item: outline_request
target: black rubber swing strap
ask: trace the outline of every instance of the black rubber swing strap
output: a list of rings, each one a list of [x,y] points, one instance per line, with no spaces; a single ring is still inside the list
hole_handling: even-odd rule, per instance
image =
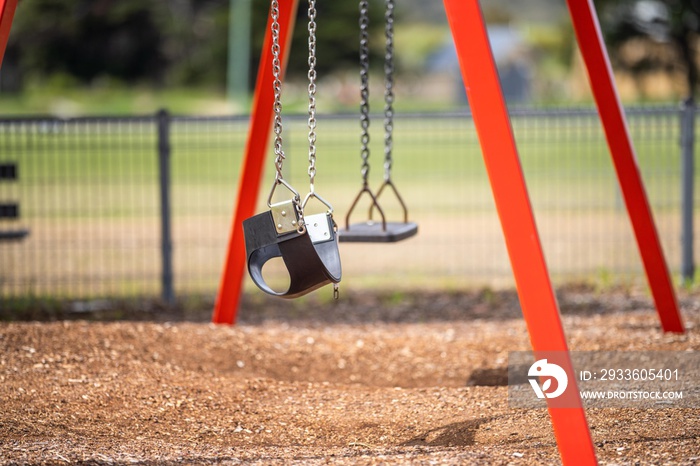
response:
[[[295,298],[306,294],[332,282],[328,276],[325,267],[320,259],[307,235],[302,235],[288,240],[252,251],[248,259],[248,268],[251,277],[259,288],[269,294],[284,298]],[[262,275],[262,268],[266,262],[276,257],[282,257],[290,278],[289,288],[285,291],[275,291],[266,283]]]

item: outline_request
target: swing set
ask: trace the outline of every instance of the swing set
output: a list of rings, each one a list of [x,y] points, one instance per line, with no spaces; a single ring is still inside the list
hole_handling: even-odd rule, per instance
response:
[[[213,316],[214,323],[234,324],[246,265],[253,280],[265,293],[287,298],[297,297],[330,283],[336,287],[342,276],[337,241],[394,242],[416,235],[417,225],[408,221],[408,210],[391,179],[393,111],[393,0],[387,0],[385,76],[385,180],[375,194],[368,186],[369,124],[367,58],[367,0],[360,0],[361,62],[362,187],[346,215],[345,228],[339,231],[333,217],[333,207],[314,190],[316,153],[315,72],[316,18],[315,0],[309,0],[308,16],[309,44],[309,192],[303,197],[281,176],[285,156],[282,147],[281,84],[299,0],[272,0],[266,37],[262,56],[257,78],[250,125],[223,273]],[[566,355],[558,362],[569,375],[574,372],[520,164],[518,152],[478,0],[443,0],[494,198],[501,223],[523,313],[536,360],[554,351]],[[592,0],[567,0],[576,36],[586,67],[622,192],[663,331],[684,333],[684,327],[637,163]],[[582,404],[577,391],[575,407],[560,408],[548,398],[547,403],[563,464],[596,464],[595,450]],[[255,215],[266,146],[274,120],[276,173],[267,203],[269,210]],[[261,270],[266,261],[281,256],[290,275],[290,285],[287,291],[276,292],[265,283]],[[405,212],[403,222],[387,222],[377,198],[388,189],[394,193]],[[5,50],[17,0],[0,0],[0,63]],[[350,224],[350,216],[360,197],[366,194],[372,200],[367,222]],[[325,207],[325,212],[305,215],[306,206],[313,199]],[[290,197],[275,203],[273,196],[281,184]],[[382,221],[371,220],[374,209],[379,213]]]
[[[443,0],[483,155],[501,223],[523,313],[536,360],[550,352],[561,352],[566,356],[558,362],[570,375],[574,372],[522,171],[516,144],[502,92],[479,0]],[[386,0],[385,113],[385,173],[383,185],[374,193],[368,185],[369,125],[367,58],[367,0],[360,0],[361,126],[362,187],[347,213],[344,229],[337,232],[330,205],[319,198],[327,207],[325,223],[319,218],[320,234],[311,229],[304,235],[290,223],[279,237],[274,229],[284,224],[281,213],[277,214],[278,224],[270,220],[280,208],[268,201],[266,242],[279,244],[279,250],[265,254],[266,258],[282,256],[289,271],[291,284],[286,297],[296,296],[340,279],[340,261],[336,254],[338,241],[388,242],[401,240],[417,233],[417,226],[409,222],[406,206],[391,180],[393,111],[393,0]],[[614,85],[612,72],[592,0],[566,0],[581,50],[627,209],[663,330],[667,332],[684,332],[677,301],[644,188],[622,107]],[[256,245],[248,236],[257,234],[245,223],[254,212],[266,148],[260,141],[267,141],[274,112],[276,161],[281,160],[277,145],[279,109],[278,72],[271,74],[286,56],[299,0],[273,1],[278,10],[270,20],[262,51],[273,50],[273,55],[263,52],[256,84],[252,115],[225,264],[213,317],[215,323],[234,324],[239,301],[245,263],[259,287]],[[577,394],[574,408],[561,408],[548,399],[548,407],[563,464],[596,464],[596,455],[582,403]],[[281,183],[292,192],[294,198],[283,206],[284,212],[297,211],[296,226],[302,219],[306,199],[314,196],[315,136],[314,78],[312,49],[315,44],[315,1],[309,0],[309,127],[311,191],[304,200],[282,180],[278,169],[273,187]],[[387,222],[377,198],[387,189],[393,191],[404,210],[403,223]],[[304,258],[283,250],[286,237],[308,236],[305,249],[313,252]],[[351,224],[350,216],[363,194],[371,198],[369,218],[365,223]],[[378,211],[382,221],[372,221],[373,210]],[[325,255],[320,250],[323,245],[334,253]],[[339,268],[331,273],[328,263]],[[311,215],[303,223],[309,225]]]

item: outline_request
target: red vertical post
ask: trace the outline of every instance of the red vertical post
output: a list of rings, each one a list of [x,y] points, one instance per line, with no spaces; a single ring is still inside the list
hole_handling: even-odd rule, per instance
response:
[[[243,220],[252,216],[255,212],[261,180],[264,170],[263,165],[270,137],[274,99],[271,49],[272,45],[271,21],[269,18],[259,66],[247,142],[239,178],[237,199],[231,226],[225,262],[212,319],[213,323],[234,324],[240,299],[246,262],[244,235],[242,225]],[[283,76],[286,65],[298,0],[279,0],[280,46],[280,58]]]
[[[684,329],[677,301],[650,208],[626,122],[622,106],[615,87],[613,74],[603,40],[598,20],[592,0],[567,0],[568,6],[581,52],[587,68],[589,78],[625,202],[660,320],[664,331],[683,333]]]
[[[565,365],[571,366],[567,344],[533,214],[515,142],[482,14],[478,0],[444,0],[445,6],[485,163],[506,242],[521,305],[534,352],[562,351],[566,356]],[[583,407],[577,392],[573,408],[554,407],[548,398],[549,411],[563,464],[596,464],[595,452]]]
[[[0,67],[1,67],[9,36],[13,19],[17,4],[17,0],[0,0]]]

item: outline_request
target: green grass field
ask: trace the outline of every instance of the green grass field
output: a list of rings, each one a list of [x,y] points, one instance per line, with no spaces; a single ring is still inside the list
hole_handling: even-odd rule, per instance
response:
[[[0,198],[20,199],[23,214],[20,223],[33,231],[25,242],[0,244],[0,294],[5,295],[122,295],[158,293],[159,285],[159,200],[156,126],[152,122],[123,119],[110,122],[97,119],[0,124],[0,159],[19,161],[21,182],[0,185]],[[394,180],[410,208],[411,219],[420,224],[419,237],[393,245],[341,245],[347,287],[463,287],[512,283],[508,260],[472,120],[458,115],[397,116],[394,138]],[[522,162],[551,272],[557,280],[642,281],[636,249],[598,119],[589,112],[585,114],[515,114],[512,120]],[[177,119],[171,123],[173,228],[176,290],[180,293],[213,293],[218,285],[247,132],[247,120]],[[669,263],[675,273],[680,259],[680,163],[678,116],[671,107],[665,112],[632,113],[630,128]],[[360,187],[359,124],[355,117],[321,116],[318,123],[316,191],[333,204],[337,222],[342,226],[348,206]],[[308,189],[307,163],[308,147],[305,116],[284,119],[285,177],[304,195]],[[378,186],[383,176],[383,124],[379,117],[372,120],[371,185]],[[273,171],[271,155],[258,197],[261,211],[269,192]],[[387,215],[394,219],[401,215],[395,202],[386,199]],[[367,213],[366,203],[353,214],[358,222]]]

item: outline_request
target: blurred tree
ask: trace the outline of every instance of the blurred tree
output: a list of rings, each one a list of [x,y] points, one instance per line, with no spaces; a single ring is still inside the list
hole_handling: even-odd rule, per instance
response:
[[[601,20],[607,44],[612,48],[612,58],[618,66],[624,67],[633,73],[639,74],[654,69],[663,69],[670,70],[679,64],[683,69],[688,97],[693,97],[698,89],[698,63],[695,48],[700,32],[700,0],[594,0],[601,14]],[[635,60],[626,60],[618,54],[623,44],[634,39],[641,39],[656,43],[668,43],[673,45],[676,53],[675,60],[669,61],[668,56],[647,54]]]
[[[12,29],[11,40],[8,46],[18,58],[18,65],[25,74],[40,76],[63,74],[71,76],[82,82],[89,82],[100,76],[110,76],[130,83],[145,77],[161,79],[165,58],[160,48],[162,34],[154,25],[154,4],[137,0],[24,0],[19,4]]]
[[[55,76],[63,76],[63,81],[89,85],[104,79],[120,81],[130,85],[141,83],[158,86],[207,85],[225,89],[227,63],[229,0],[22,0],[18,6],[3,69],[4,88],[13,83],[15,88],[26,78],[42,81]],[[357,64],[359,35],[358,2],[331,2],[317,3],[317,69],[320,75]],[[307,67],[307,2],[300,1],[289,63],[289,74],[293,77],[305,76]],[[256,73],[269,11],[269,0],[254,0],[252,16],[251,73]],[[383,1],[372,1],[370,15],[373,41],[372,48],[375,57],[382,57]],[[381,60],[374,60],[373,66],[381,67]]]
[[[156,5],[161,5],[156,11],[156,24],[162,35],[161,51],[166,58],[167,71],[166,78],[166,85],[213,85],[222,89],[225,87],[228,33],[229,0],[149,0]]]

